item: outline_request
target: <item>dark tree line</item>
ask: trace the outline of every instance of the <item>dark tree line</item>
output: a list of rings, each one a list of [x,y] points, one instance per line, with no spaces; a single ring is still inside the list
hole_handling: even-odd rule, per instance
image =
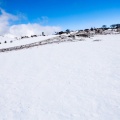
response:
[[[120,24],[114,24],[110,26],[112,28],[117,29],[115,28],[120,28]]]
[[[103,29],[108,28],[115,29],[120,28],[120,24],[114,24],[110,25],[110,27],[107,27],[107,25],[103,25],[102,27]]]

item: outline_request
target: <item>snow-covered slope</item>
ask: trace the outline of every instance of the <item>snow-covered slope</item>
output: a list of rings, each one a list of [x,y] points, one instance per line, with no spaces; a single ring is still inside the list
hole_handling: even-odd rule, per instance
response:
[[[40,41],[45,40],[51,38],[57,37],[59,35],[51,35],[47,36],[40,36],[32,38],[16,39],[15,38],[1,37],[0,35],[0,40],[1,44],[0,45],[0,49],[3,48],[13,47],[16,46],[28,44]],[[6,40],[7,43],[5,43]]]
[[[5,42],[6,41],[8,41],[8,44],[11,40],[15,41],[17,39],[5,36],[0,36],[0,42],[1,44]]]
[[[10,52],[4,53],[0,53],[0,120],[120,120],[120,35],[103,35],[101,36],[96,36],[91,39],[87,38],[86,41],[74,42],[70,42],[58,44],[54,44],[31,48],[31,49]]]

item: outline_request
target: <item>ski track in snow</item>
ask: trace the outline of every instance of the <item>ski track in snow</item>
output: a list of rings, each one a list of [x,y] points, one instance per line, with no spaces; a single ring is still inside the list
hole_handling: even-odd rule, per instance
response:
[[[92,38],[86,38],[85,41],[79,42],[72,42],[59,44],[55,44],[38,47],[33,48],[24,50],[8,52],[4,53],[0,53],[0,120],[64,120],[120,120],[120,35],[98,35]],[[2,47],[2,43],[0,46]]]

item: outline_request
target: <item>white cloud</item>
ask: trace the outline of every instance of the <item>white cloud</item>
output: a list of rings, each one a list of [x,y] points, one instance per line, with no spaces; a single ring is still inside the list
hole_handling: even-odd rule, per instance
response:
[[[19,19],[15,16],[11,14],[7,13],[2,9],[0,9],[1,14],[0,17],[0,34],[2,34],[7,33],[9,29],[9,25],[11,24],[11,21],[14,21]]]
[[[19,15],[13,15],[4,11],[3,9],[0,9],[1,14],[0,17],[0,35],[21,36],[27,35],[28,36],[36,34],[39,35],[43,32],[47,35],[52,34],[61,30],[61,28],[57,26],[43,26],[37,23],[20,24],[14,25],[13,25],[15,21],[19,21],[21,19],[25,18],[23,15],[21,18],[21,14]]]
[[[28,35],[26,36],[28,36],[36,34],[38,35],[42,34],[43,31],[46,35],[52,34],[58,31],[60,31],[60,27],[48,26],[42,26],[38,24],[34,23],[34,24],[29,23],[27,24],[14,25],[9,28],[9,33],[13,35],[20,36]]]

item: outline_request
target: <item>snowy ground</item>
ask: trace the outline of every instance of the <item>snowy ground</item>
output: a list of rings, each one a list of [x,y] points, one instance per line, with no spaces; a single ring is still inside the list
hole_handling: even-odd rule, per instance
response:
[[[3,53],[0,53],[0,120],[120,120],[120,35],[103,35],[99,36],[95,36],[94,38],[88,38],[84,41],[76,42],[70,42],[58,44],[54,44],[36,47],[30,49]]]

